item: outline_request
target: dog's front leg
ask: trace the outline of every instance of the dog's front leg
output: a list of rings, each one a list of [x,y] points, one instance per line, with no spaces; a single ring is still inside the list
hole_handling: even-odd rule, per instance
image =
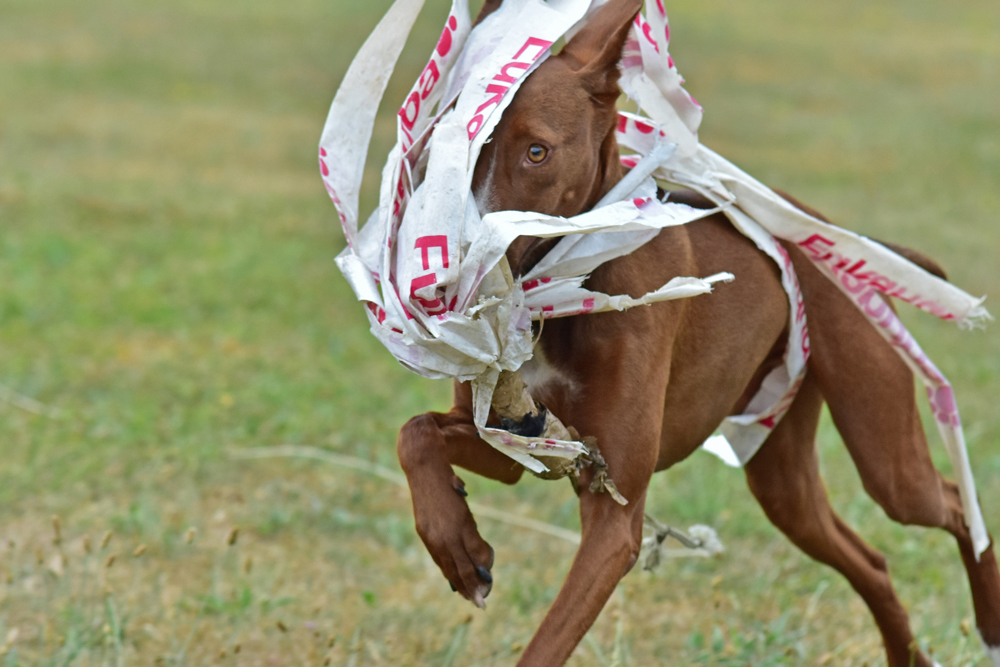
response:
[[[559,594],[518,664],[549,667],[563,664],[595,620],[621,579],[637,561],[641,545],[644,505],[648,485],[655,468],[659,446],[665,382],[639,383],[643,391],[610,386],[605,375],[602,388],[609,392],[574,414],[572,423],[584,434],[596,436],[598,446],[608,465],[608,473],[629,503],[623,507],[608,492],[591,492],[592,470],[584,470],[579,484],[582,528],[581,544]]]
[[[635,466],[627,475],[622,472],[621,459],[612,464],[609,460],[609,468],[619,489],[629,502],[626,506],[619,505],[607,492],[594,493],[589,490],[586,479],[580,496],[582,525],[581,544],[561,590],[518,664],[526,666],[549,666],[562,665],[594,622],[620,580],[636,563],[641,545],[644,504],[648,483],[653,471],[654,461],[632,462]]]
[[[483,607],[492,585],[493,550],[481,537],[466,501],[464,483],[452,470],[453,464],[489,478],[512,484],[520,478],[523,468],[479,438],[472,416],[469,386],[457,384],[455,406],[447,413],[428,413],[412,418],[400,431],[397,447],[398,456],[410,487],[417,531],[433,559],[455,590],[478,606]]]

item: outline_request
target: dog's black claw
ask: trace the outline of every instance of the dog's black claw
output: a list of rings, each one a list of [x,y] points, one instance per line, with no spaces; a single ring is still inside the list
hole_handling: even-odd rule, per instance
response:
[[[469,495],[464,486],[456,486],[455,490],[457,494],[464,498],[469,496],[467,495]]]
[[[482,566],[477,566],[476,571],[478,575],[485,583],[489,584],[493,584],[493,579],[491,574],[489,570]]]
[[[457,592],[457,589],[454,584],[449,581],[449,585],[452,591],[453,592]]]

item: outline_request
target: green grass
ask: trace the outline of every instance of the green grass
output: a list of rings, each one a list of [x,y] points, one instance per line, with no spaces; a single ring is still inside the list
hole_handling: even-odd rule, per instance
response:
[[[240,664],[508,665],[528,640],[556,593],[574,552],[570,544],[481,519],[482,534],[497,548],[496,587],[485,615],[454,596],[415,536],[406,491],[362,473],[297,460],[233,461],[231,450],[285,444],[318,446],[395,468],[395,431],[411,414],[447,406],[450,388],[404,372],[367,332],[367,321],[331,261],[344,244],[317,174],[314,151],[325,113],[344,68],[389,2],[333,0],[247,1],[0,0],[0,384],[59,411],[52,419],[0,401],[0,665]],[[787,189],[853,230],[919,247],[942,261],[956,282],[974,293],[1000,294],[1000,5],[990,0],[906,2],[681,1],[670,3],[675,57],[706,112],[704,142],[771,185]],[[747,492],[741,475],[700,454],[654,480],[649,509],[664,522],[714,525],[729,549],[721,559],[670,561],[656,575],[638,571],[627,576],[571,664],[883,665],[877,634],[862,604],[840,577],[802,556],[770,526]],[[947,535],[892,525],[863,492],[836,434],[825,420],[820,441],[823,468],[835,507],[886,555],[919,637],[947,665],[977,665],[980,649],[960,631],[972,608],[958,554]],[[957,387],[989,527],[1000,531],[1000,340],[995,329],[967,332],[907,311],[906,322]],[[569,485],[530,480],[508,489],[466,475],[474,500],[571,528],[579,524]],[[438,33],[447,3],[433,0],[422,17],[386,100],[388,110],[416,77]],[[379,118],[373,154],[382,157],[393,139],[392,116]],[[380,163],[375,161],[362,204],[371,206]],[[947,471],[943,449],[932,435],[934,459]],[[51,516],[61,516],[62,540],[55,545]]]

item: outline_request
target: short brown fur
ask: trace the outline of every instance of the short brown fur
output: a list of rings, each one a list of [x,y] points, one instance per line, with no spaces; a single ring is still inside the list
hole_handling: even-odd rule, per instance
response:
[[[629,503],[621,507],[607,494],[589,492],[585,470],[580,501],[583,540],[561,591],[518,664],[548,667],[564,663],[596,618],[621,577],[634,565],[639,553],[645,496],[651,475],[689,456],[727,415],[740,413],[767,370],[779,361],[787,337],[788,305],[775,264],[719,215],[666,231],[632,254],[599,267],[586,282],[590,290],[638,296],[678,276],[704,276],[727,270],[737,277],[711,294],[613,314],[595,314],[548,321],[525,375],[544,360],[562,379],[533,387],[532,394],[583,435],[596,437],[612,476]],[[831,509],[819,473],[814,438],[824,400],[859,470],[865,489],[896,522],[947,529],[955,537],[968,574],[980,633],[990,646],[1000,645],[1000,579],[992,544],[977,563],[955,484],[943,479],[932,465],[916,406],[913,374],[850,301],[791,244],[785,244],[802,284],[812,348],[806,380],[791,409],[746,468],[748,485],[771,521],[808,555],[840,571],[867,603],[881,633],[890,667],[931,667],[928,656],[910,651],[914,639],[906,612],[892,588],[883,556],[864,543]],[[630,23],[641,6],[639,0],[613,0],[564,49],[529,77],[502,119],[478,164],[473,186],[492,210],[516,209],[571,216],[589,209],[623,176],[614,135],[618,58]],[[480,604],[492,585],[493,550],[480,537],[452,465],[510,484],[520,479],[523,469],[479,439],[472,419],[470,387],[456,383],[454,407],[447,413],[429,413],[413,418],[401,429],[397,451],[411,488],[417,531],[445,576],[462,596]],[[515,271],[525,271],[542,256],[551,243],[521,237],[507,254]],[[887,244],[935,274],[944,275],[933,261],[914,251]],[[547,158],[539,166],[524,160],[531,144],[547,147]],[[678,192],[674,197],[697,204],[698,195]],[[480,192],[490,172],[489,192]],[[491,0],[483,15],[500,5]]]

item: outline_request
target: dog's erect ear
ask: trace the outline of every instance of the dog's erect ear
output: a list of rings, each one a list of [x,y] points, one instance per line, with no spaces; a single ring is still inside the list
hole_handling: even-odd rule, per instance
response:
[[[600,99],[610,96],[617,100],[619,93],[618,83],[619,75],[618,64],[633,21],[643,6],[642,0],[610,0],[596,14],[566,45],[559,55],[568,59],[571,67],[579,71],[589,92]]]
[[[480,23],[488,16],[497,10],[502,5],[502,0],[485,0],[485,1],[473,25],[477,25]]]

